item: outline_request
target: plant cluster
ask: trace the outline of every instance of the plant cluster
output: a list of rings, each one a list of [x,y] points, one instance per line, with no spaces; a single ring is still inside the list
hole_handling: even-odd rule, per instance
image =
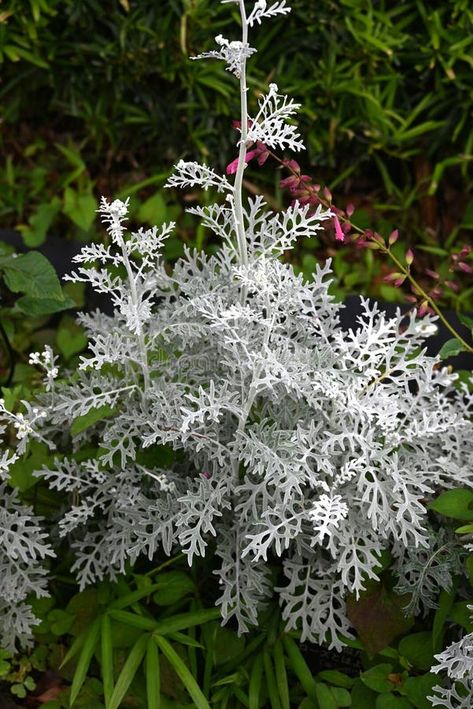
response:
[[[216,48],[194,57],[218,59],[240,84],[239,155],[225,174],[204,164],[180,159],[167,186],[211,191],[219,199],[188,210],[222,245],[214,254],[188,248],[171,269],[162,254],[175,224],[127,232],[128,201],[102,199],[100,209],[107,237],[82,247],[68,280],[76,291],[86,285],[109,300],[110,312],[83,312],[57,343],[66,359],[74,357],[88,341],[88,352],[70,368],[60,367],[49,342],[28,357],[28,372],[42,380],[42,390],[32,403],[15,387],[0,400],[1,435],[17,446],[1,459],[2,570],[1,643],[11,650],[27,646],[36,622],[31,596],[41,600],[53,549],[65,543],[74,556],[71,569],[81,589],[98,582],[106,590],[88,629],[76,636],[63,662],[78,658],[67,701],[74,705],[81,692],[94,655],[100,652],[101,690],[107,709],[120,707],[143,662],[147,706],[159,705],[159,654],[172,666],[197,707],[207,708],[212,666],[204,671],[203,690],[199,687],[196,653],[188,655],[189,668],[173,645],[209,649],[209,637],[184,632],[219,616],[240,634],[249,633],[264,618],[264,638],[236,653],[242,669],[215,680],[217,702],[237,701],[254,709],[268,700],[273,709],[288,709],[292,700],[285,667],[289,665],[303,691],[294,690],[300,707],[330,708],[374,700],[379,708],[419,706],[431,691],[438,706],[466,707],[472,646],[469,634],[441,652],[446,622],[452,616],[457,587],[463,589],[472,548],[438,520],[461,502],[463,519],[470,523],[473,474],[471,381],[462,381],[425,352],[424,341],[435,322],[428,313],[421,322],[414,312],[389,318],[373,303],[361,298],[363,313],[347,332],[340,327],[341,306],[330,293],[330,262],[317,266],[308,281],[282,258],[301,239],[315,238],[330,221],[340,241],[347,235],[343,214],[328,204],[298,199],[283,212],[272,211],[262,195],[244,198],[245,171],[252,156],[264,162],[266,150],[299,150],[304,147],[293,117],[300,106],[272,83],[249,115],[247,61],[256,53],[247,36],[255,26],[290,11],[285,1],[257,0],[248,15],[244,0],[223,0],[238,6],[242,29],[240,39],[216,36]],[[166,593],[176,601],[175,584],[186,594],[192,585],[186,575],[159,574],[155,582],[121,592],[122,576],[146,557],[151,563],[158,553],[183,555],[193,569],[199,557],[213,560],[219,611],[206,609],[197,596],[188,612],[155,617]],[[357,681],[324,674],[314,681],[292,637],[338,650],[352,643],[354,628],[373,659],[421,613],[434,615],[434,629],[408,635],[383,655],[391,661],[367,667]],[[0,266],[9,289],[22,294],[13,307],[40,316],[65,309],[70,303],[38,254],[1,257]],[[53,528],[50,543],[36,513],[11,486],[27,491],[37,480],[55,504],[45,523]],[[434,688],[432,676],[415,683],[410,659],[424,642],[430,646],[419,669],[428,670],[437,651],[437,671],[447,671],[452,686]],[[372,638],[365,617],[368,605],[392,612],[389,638]],[[139,631],[120,669],[115,651],[116,622]],[[54,616],[62,635],[72,629],[67,612]],[[265,645],[259,660],[253,657],[258,642]]]

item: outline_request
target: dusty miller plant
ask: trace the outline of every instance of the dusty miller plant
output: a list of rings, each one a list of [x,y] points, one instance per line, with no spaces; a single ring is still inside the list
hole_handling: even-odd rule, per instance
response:
[[[189,209],[222,243],[216,256],[188,251],[169,274],[160,252],[173,224],[126,234],[127,202],[102,200],[101,212],[109,237],[107,243],[86,245],[75,259],[77,267],[70,280],[87,283],[113,300],[113,315],[96,312],[78,316],[89,337],[89,352],[68,378],[58,378],[52,356],[35,355],[34,361],[46,370],[46,389],[39,401],[41,416],[25,413],[27,433],[49,440],[59,451],[55,464],[36,473],[70,501],[59,522],[60,535],[69,538],[76,557],[73,568],[82,587],[106,575],[113,578],[144,553],[152,560],[157,550],[184,550],[190,563],[210,550],[220,559],[218,580],[223,621],[233,618],[241,632],[256,624],[259,608],[276,592],[288,628],[300,628],[303,639],[340,648],[350,629],[345,613],[345,595],[361,593],[367,578],[377,578],[381,550],[390,549],[402,584],[417,583],[433,537],[425,504],[438,488],[470,485],[473,480],[471,397],[423,348],[424,335],[432,329],[431,319],[416,320],[415,314],[387,318],[376,305],[362,298],[363,313],[347,333],[340,328],[340,308],[329,293],[330,263],[318,267],[309,283],[278,258],[300,238],[313,236],[333,213],[296,203],[280,214],[270,211],[261,196],[244,198],[243,184],[246,150],[257,141],[282,150],[304,148],[292,119],[298,106],[272,83],[250,117],[247,106],[246,64],[256,50],[247,43],[251,26],[290,11],[285,2],[257,1],[248,14],[244,0],[226,0],[240,9],[242,32],[240,40],[216,37],[217,48],[199,56],[222,60],[240,82],[241,109],[238,166],[233,181],[205,165],[180,160],[167,185],[173,187],[213,189],[219,198],[213,205]],[[159,467],[141,454],[165,444],[179,453],[171,467]],[[283,577],[273,589],[268,562],[282,559]],[[95,457],[76,456],[75,452],[92,443],[97,448]],[[442,583],[449,585],[452,574],[442,566]],[[430,565],[430,590],[436,565]]]

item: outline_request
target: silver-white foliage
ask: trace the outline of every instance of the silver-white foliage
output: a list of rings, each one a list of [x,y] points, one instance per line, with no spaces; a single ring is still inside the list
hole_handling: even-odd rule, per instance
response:
[[[7,483],[9,466],[16,461],[16,456],[4,452],[0,459],[0,647],[12,651],[29,647],[32,641],[32,628],[39,623],[33,613],[28,599],[33,596],[40,597],[47,595],[47,570],[43,562],[46,558],[54,555],[50,545],[46,541],[46,534],[40,525],[41,520],[35,516],[31,507],[22,504],[16,492]],[[0,434],[4,432],[4,428],[0,425]]]
[[[70,455],[37,473],[71,498],[59,528],[76,550],[75,570],[82,586],[106,575],[114,576],[143,552],[151,559],[157,550],[183,550],[190,561],[214,549],[221,562],[218,574],[223,619],[235,618],[242,632],[256,622],[259,608],[273,592],[266,562],[275,556],[283,559],[285,583],[276,589],[288,627],[301,627],[305,639],[338,647],[350,630],[343,606],[346,593],[360,594],[367,578],[377,578],[380,551],[389,548],[399,563],[399,577],[403,582],[403,560],[431,544],[426,502],[440,488],[473,484],[472,396],[441,371],[437,359],[427,356],[423,345],[428,318],[420,326],[414,314],[389,318],[375,305],[362,298],[362,313],[347,333],[340,328],[340,306],[329,293],[330,263],[317,267],[310,283],[277,258],[301,236],[313,236],[333,214],[320,208],[315,215],[297,204],[281,215],[270,211],[261,196],[241,202],[241,168],[235,177],[235,187],[208,167],[180,161],[169,185],[212,188],[225,194],[225,203],[193,209],[223,242],[215,256],[188,251],[169,273],[159,252],[173,225],[126,234],[127,203],[102,200],[101,209],[111,245],[84,247],[72,280],[88,283],[111,298],[115,310],[109,317],[97,312],[80,317],[91,343],[78,371],[56,381],[39,399],[38,434],[29,419],[23,434],[46,436],[59,450],[72,439],[73,450],[89,443],[99,447],[100,459],[79,461]],[[250,125],[251,136],[270,145],[272,129],[278,145],[297,147],[297,136],[285,121],[295,106],[272,89],[262,103],[261,117]],[[179,453],[175,463],[163,469],[157,448],[164,443]],[[103,411],[86,427],[70,429],[78,417]],[[155,451],[146,464],[142,454]]]
[[[438,663],[431,668],[431,672],[440,673],[445,673],[447,678],[447,686],[437,686],[433,687],[434,695],[429,698],[433,706],[447,707],[449,709],[470,709],[473,705],[473,632],[466,635],[458,641],[453,643],[445,650],[435,656]],[[473,612],[473,606],[469,606],[469,610]]]

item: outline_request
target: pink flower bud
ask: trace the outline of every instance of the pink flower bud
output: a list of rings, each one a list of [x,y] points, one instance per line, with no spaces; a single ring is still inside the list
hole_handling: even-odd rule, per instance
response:
[[[425,272],[429,277],[434,279],[437,280],[440,278],[440,275],[436,272],[432,270],[428,269],[425,269]]]
[[[392,231],[389,237],[388,241],[390,246],[394,245],[398,239],[399,235],[399,231],[397,229],[393,231]]]
[[[472,274],[473,272],[473,267],[465,262],[461,261],[459,261],[456,265],[457,270],[459,270],[463,272],[468,274]]]
[[[355,206],[351,203],[346,206],[346,213],[348,217],[351,217],[353,214],[355,210]]]
[[[325,199],[329,202],[331,202],[332,198],[332,195],[328,187],[324,187],[323,191],[323,195]]]
[[[409,248],[406,253],[405,257],[407,265],[409,266],[413,263],[414,257],[414,253],[413,253],[412,249]]]

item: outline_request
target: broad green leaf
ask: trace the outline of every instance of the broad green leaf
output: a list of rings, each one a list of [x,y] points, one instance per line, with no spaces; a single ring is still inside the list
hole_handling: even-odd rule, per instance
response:
[[[412,709],[413,706],[409,700],[404,697],[399,696],[389,693],[383,693],[378,696],[376,700],[375,709]]]
[[[146,649],[146,661],[145,665],[147,698],[147,709],[160,709],[160,668],[157,644],[153,638],[149,636]]]
[[[440,358],[445,359],[455,356],[465,351],[465,347],[460,341],[455,338],[451,338],[442,347],[439,353]]]
[[[70,706],[73,707],[87,675],[91,660],[98,642],[101,625],[101,619],[97,617],[88,630],[84,642],[82,646],[72,682],[70,692]]]
[[[371,668],[361,674],[360,677],[363,683],[369,688],[376,692],[382,693],[391,691],[395,686],[388,677],[389,675],[393,673],[393,665],[385,663],[382,663]]]
[[[333,696],[336,703],[337,708],[351,707],[351,697],[350,693],[347,689],[339,687],[330,687],[330,690]]]
[[[473,622],[471,619],[471,612],[468,607],[472,603],[468,601],[458,601],[453,605],[449,615],[449,620],[450,620],[459,625],[462,626],[467,633],[473,633]]]
[[[70,309],[75,307],[75,301],[65,295],[62,301],[54,298],[39,298],[31,296],[21,296],[15,303],[15,308],[19,310],[26,315],[30,317],[40,317]]]
[[[426,670],[430,669],[434,661],[433,650],[433,641],[431,632],[419,632],[403,637],[400,641],[398,647],[399,653],[409,661],[411,665],[419,669]]]
[[[245,639],[227,628],[219,626],[216,631],[214,641],[214,660],[216,665],[220,665],[232,660],[244,650],[245,644]]]
[[[176,602],[195,591],[195,585],[189,575],[183,571],[177,570],[161,573],[157,577],[157,590],[154,594],[153,599],[158,606],[164,606],[171,605]]]
[[[138,210],[137,216],[139,221],[152,225],[160,224],[166,220],[167,216],[167,207],[161,192],[157,192],[153,195],[142,204]]]
[[[24,243],[30,248],[35,248],[43,244],[46,239],[47,233],[52,223],[60,210],[61,202],[56,196],[49,202],[40,204],[29,220],[28,225],[20,225],[18,228],[22,235]]]
[[[113,674],[113,648],[110,617],[106,614],[103,615],[101,623],[101,671],[103,686],[104,697],[106,706],[108,706],[113,692],[114,677]]]
[[[69,632],[75,620],[74,616],[61,609],[55,608],[48,613],[47,620],[52,633],[57,636],[62,636]]]
[[[64,202],[63,211],[78,227],[84,231],[88,231],[96,219],[96,215],[98,204],[94,196],[89,193],[79,193],[70,187],[66,187],[64,194]]]
[[[431,709],[432,705],[427,696],[432,695],[432,690],[435,685],[439,683],[439,677],[431,673],[430,673],[419,676],[407,678],[403,685],[403,691],[405,695],[417,709]]]
[[[36,251],[31,251],[25,254],[5,256],[0,258],[0,269],[3,273],[6,285],[13,293],[22,293],[33,298],[55,300],[64,303],[64,297],[59,279],[53,267],[46,257]]]
[[[70,429],[72,435],[77,435],[98,422],[111,417],[117,414],[117,409],[114,408],[106,404],[102,405],[102,406],[90,409],[87,413],[74,419]]]
[[[317,680],[321,680],[329,684],[344,688],[350,689],[353,686],[355,679],[339,671],[335,670],[325,670],[317,673]]]
[[[357,679],[354,684],[351,694],[351,698],[352,702],[351,707],[353,709],[368,709],[368,707],[375,707],[375,704],[377,695],[373,690],[369,688],[359,679]]]
[[[47,445],[41,442],[32,440],[28,448],[28,454],[21,457],[9,467],[9,480],[11,485],[22,492],[26,491],[38,483],[38,478],[33,476],[34,472],[39,470],[53,460]]]
[[[144,657],[146,651],[149,638],[148,634],[143,634],[134,645],[129,654],[121,671],[113,690],[107,709],[118,709],[122,706],[122,702],[129,688]]]
[[[470,329],[473,334],[473,318],[463,314],[459,313],[458,316],[459,319],[463,325]]]
[[[168,641],[163,637],[153,633],[153,637],[160,650],[170,663],[174,670],[181,680],[194,703],[197,709],[210,709],[210,706],[194,678],[187,667]]]
[[[329,687],[324,683],[316,682],[315,693],[316,691],[316,696],[320,709],[337,709],[337,704],[333,695]]]
[[[385,588],[382,584],[374,582],[367,585],[367,590],[360,594],[358,599],[353,596],[349,596],[346,603],[347,615],[367,651],[372,654],[376,654],[389,645],[393,639],[407,631],[412,625],[414,621],[412,617],[406,617],[404,609],[409,597],[399,595]]]
[[[462,520],[473,520],[473,490],[466,488],[459,488],[445,491],[427,506],[433,510],[444,516]]]
[[[64,316],[56,333],[56,342],[59,349],[64,358],[68,360],[74,355],[84,350],[87,345],[87,337],[82,327],[70,316]]]

